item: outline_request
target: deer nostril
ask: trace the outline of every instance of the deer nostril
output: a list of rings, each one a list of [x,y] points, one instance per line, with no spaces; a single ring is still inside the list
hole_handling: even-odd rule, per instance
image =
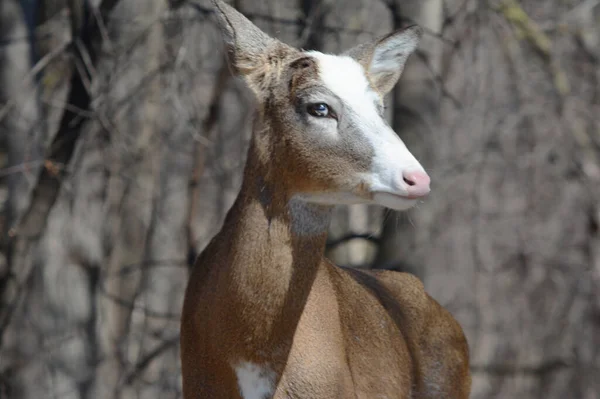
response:
[[[403,178],[404,182],[410,186],[412,186],[416,185],[416,182],[415,181],[410,179],[405,176]]]
[[[404,172],[402,177],[405,186],[404,188],[408,194],[409,198],[419,198],[424,196],[428,194],[430,190],[430,178],[426,173],[422,171],[416,170],[417,171]]]

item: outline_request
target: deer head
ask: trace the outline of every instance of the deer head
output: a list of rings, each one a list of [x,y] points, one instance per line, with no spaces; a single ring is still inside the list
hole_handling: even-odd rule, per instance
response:
[[[397,210],[407,209],[414,205],[417,199],[428,194],[430,179],[420,164],[384,119],[384,97],[397,83],[409,55],[416,49],[422,30],[414,26],[356,47],[340,55],[333,55],[295,49],[267,35],[237,11],[220,0],[214,0],[218,24],[223,34],[232,67],[244,79],[256,98],[258,105],[258,117],[254,132],[252,157],[266,180],[287,193],[289,198],[296,198],[309,202],[330,205],[364,203],[377,204]]]

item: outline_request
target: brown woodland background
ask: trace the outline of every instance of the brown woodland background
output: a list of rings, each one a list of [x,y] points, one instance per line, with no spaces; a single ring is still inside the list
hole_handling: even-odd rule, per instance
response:
[[[179,312],[190,265],[220,225],[240,185],[252,111],[250,97],[242,82],[230,76],[207,0],[193,2],[158,0],[0,0],[0,398],[181,398],[178,353]],[[426,28],[425,38],[388,103],[390,122],[433,177],[433,194],[415,209],[401,215],[365,206],[339,207],[332,223],[328,253],[338,264],[407,270],[419,276],[432,296],[449,309],[462,324],[470,344],[474,382],[472,398],[600,398],[600,0],[234,0],[234,5],[270,34],[299,47],[337,52],[415,21]]]

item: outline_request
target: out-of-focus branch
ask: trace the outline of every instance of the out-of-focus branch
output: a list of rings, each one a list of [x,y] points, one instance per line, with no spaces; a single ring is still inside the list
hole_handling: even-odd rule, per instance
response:
[[[570,84],[566,74],[552,55],[552,41],[536,22],[532,20],[516,0],[505,0],[496,6],[492,5],[493,8],[503,15],[506,20],[514,27],[519,35],[529,43],[539,56],[547,62],[550,73],[553,79],[554,85],[557,92],[562,98],[570,93]]]
[[[410,59],[396,88],[392,93],[392,127],[420,159],[419,149],[424,153],[424,144],[434,122],[438,117],[440,106],[440,98],[444,95],[453,100],[459,108],[461,104],[446,89],[441,76],[443,43],[432,39],[442,35],[443,23],[443,3],[438,0],[412,0],[408,1],[389,0],[387,3],[391,13],[392,20],[395,30],[404,27],[408,21],[414,21],[436,34],[422,38],[421,51],[417,52],[418,57]],[[414,226],[397,213],[391,212],[383,221],[380,243],[373,265],[377,268],[405,268],[401,271],[410,272],[420,277],[424,277],[425,271],[417,266],[419,262],[410,256],[415,239]]]
[[[197,236],[194,231],[194,222],[196,218],[197,209],[200,198],[200,180],[204,172],[206,157],[206,145],[204,141],[196,140],[194,151],[195,164],[190,181],[191,198],[189,204],[188,214],[187,235],[188,243],[189,247],[188,252],[188,265],[192,267],[199,252],[195,245]],[[221,99],[227,83],[231,75],[230,74],[227,61],[224,61],[219,71],[216,83],[214,87],[208,112],[202,126],[204,137],[210,142],[214,134],[217,120],[219,116]]]
[[[311,21],[307,19],[288,19],[275,17],[268,15],[252,13],[253,12],[244,12],[244,15],[251,20],[257,20],[272,23],[303,28],[309,27]],[[351,29],[339,27],[335,27],[321,26],[321,32],[332,33],[338,33],[340,32],[352,34],[372,33],[367,31],[356,29]],[[212,8],[203,6],[193,1],[185,1],[181,3],[189,5],[202,15],[209,15],[213,13]]]
[[[25,76],[22,83],[31,79],[46,68],[50,63],[67,49],[69,43],[64,43],[51,51],[51,52],[47,54],[38,61]],[[16,103],[16,99],[11,99],[0,108],[0,122],[6,115],[10,110]]]
[[[138,310],[142,312],[145,316],[159,319],[163,319],[175,321],[179,320],[179,313],[167,313],[161,312],[145,307],[140,306],[129,300],[122,298],[110,293],[102,286],[100,286],[99,291],[105,299],[106,298],[122,307],[127,309],[132,312]]]
[[[424,34],[428,36],[436,39],[447,45],[454,47],[458,45],[456,42],[446,37],[441,32],[438,32],[425,25],[421,24],[413,18],[401,12],[398,7],[395,0],[382,0],[390,12],[394,19],[394,26],[396,30],[403,26],[418,24],[422,29]],[[444,21],[444,25],[448,22]]]
[[[301,48],[322,50],[324,37],[321,32],[325,26],[325,17],[330,9],[330,5],[323,1],[309,0],[303,0],[301,4],[304,15],[301,21],[304,21],[303,25],[300,29],[300,38]]]
[[[545,376],[550,373],[556,372],[566,368],[572,367],[573,366],[563,359],[553,359],[537,365],[519,365],[501,364],[479,365],[472,365],[470,370],[474,373],[482,373],[497,376],[524,375]]]
[[[23,213],[15,218],[15,222],[11,228],[6,253],[8,268],[6,275],[0,276],[0,342],[21,294],[23,286],[31,273],[31,262],[27,262],[32,247],[45,229],[49,213],[59,194],[61,181],[51,168],[41,168],[36,185],[32,191],[30,204]],[[74,73],[71,78],[67,103],[85,111],[89,110],[91,98],[85,82],[91,78],[89,67],[96,63],[102,42],[98,20],[85,18],[89,13],[89,3],[72,0],[69,4],[72,9],[71,27],[73,34],[72,42],[69,48],[72,52],[75,64],[87,65],[86,72]],[[77,113],[69,109],[65,109],[57,132],[46,154],[46,160],[53,164],[68,165],[74,153],[84,119]],[[100,5],[100,18],[106,19],[118,1],[103,1]],[[81,46],[73,46],[77,41]]]
[[[90,96],[87,86],[101,45],[100,24],[97,19],[91,19],[87,26],[83,25],[81,13],[89,13],[87,2],[79,2],[74,0],[69,3],[72,8],[80,6],[82,10],[72,10],[72,18],[73,40],[68,48],[73,52],[75,64],[87,66],[81,69],[79,74],[72,75],[71,88],[67,104],[84,111],[89,110]],[[57,196],[60,183],[47,169],[42,169],[37,185],[33,190],[31,204],[17,224],[13,226],[11,235],[24,234],[30,237],[38,236],[44,229],[48,212]],[[76,141],[79,136],[79,129],[83,121],[79,114],[66,107],[58,131],[49,147],[46,159],[57,164],[68,165],[75,148]],[[63,51],[65,47],[59,47],[37,63],[29,74],[34,75],[40,71],[55,57]],[[103,1],[100,6],[100,18],[105,19],[118,1]],[[41,194],[52,194],[47,197]]]
[[[138,376],[142,374],[147,367],[151,364],[154,359],[158,357],[166,351],[171,349],[177,346],[179,342],[179,335],[165,340],[136,363],[134,369],[125,376],[122,382],[123,385],[128,385],[132,383]]]
[[[447,88],[445,83],[443,77],[435,71],[427,54],[428,53],[418,50],[414,53],[423,63],[427,69],[431,74],[431,79],[434,81],[444,97],[448,98],[451,102],[456,108],[462,108],[462,104],[460,100]]]

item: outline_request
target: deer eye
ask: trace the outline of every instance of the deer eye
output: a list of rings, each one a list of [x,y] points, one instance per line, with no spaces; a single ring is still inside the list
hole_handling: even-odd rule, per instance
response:
[[[316,103],[312,104],[309,104],[307,108],[307,112],[311,115],[317,117],[327,117],[331,116],[330,114],[330,110],[328,105],[324,103]]]

